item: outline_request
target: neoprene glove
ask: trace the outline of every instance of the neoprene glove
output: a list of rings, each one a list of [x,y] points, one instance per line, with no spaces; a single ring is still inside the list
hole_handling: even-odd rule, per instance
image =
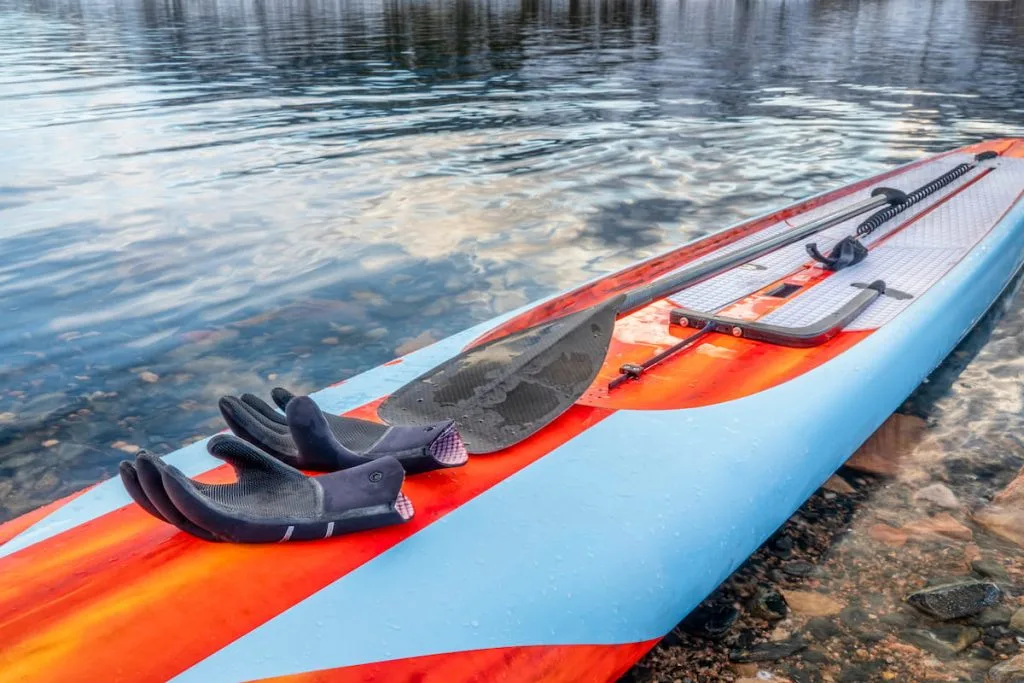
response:
[[[221,398],[218,404],[223,417],[234,434],[293,467],[305,470],[334,471],[358,465],[385,456],[396,457],[409,474],[462,465],[468,460],[468,453],[452,420],[424,426],[391,426],[369,421],[323,413],[310,397],[296,397],[284,388],[274,388],[271,399],[287,414],[282,414],[253,394],[244,394],[239,398],[228,396]]]
[[[310,477],[233,436],[217,435],[208,442],[208,451],[234,468],[237,481],[227,484],[208,484],[188,478],[180,470],[145,452],[138,453],[135,462],[122,462],[120,470],[123,483],[133,499],[152,515],[204,540],[243,543],[262,543],[329,538],[336,535],[404,522],[413,516],[412,503],[400,492],[405,473],[396,458],[385,456],[342,471]]]

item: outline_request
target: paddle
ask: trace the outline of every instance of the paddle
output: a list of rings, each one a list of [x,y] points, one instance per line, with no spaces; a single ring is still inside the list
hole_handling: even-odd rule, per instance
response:
[[[392,424],[427,424],[454,418],[470,454],[483,454],[501,450],[522,441],[561,415],[585,392],[597,375],[608,352],[616,319],[677,291],[783,247],[878,207],[899,203],[904,198],[901,191],[877,187],[869,198],[792,230],[689,265],[654,282],[588,308],[470,348],[398,389],[379,407],[379,415]]]

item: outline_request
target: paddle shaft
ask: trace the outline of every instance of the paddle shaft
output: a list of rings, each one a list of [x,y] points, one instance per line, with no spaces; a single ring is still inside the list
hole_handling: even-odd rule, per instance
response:
[[[628,293],[618,315],[623,316],[655,301],[704,280],[717,275],[783,247],[790,245],[856,216],[894,202],[889,195],[882,194],[861,201],[849,207],[820,218],[805,225],[750,245],[730,253],[697,263]]]

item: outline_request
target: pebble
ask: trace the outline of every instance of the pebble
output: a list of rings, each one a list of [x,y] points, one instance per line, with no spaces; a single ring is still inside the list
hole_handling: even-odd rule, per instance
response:
[[[1024,471],[1022,471],[1006,488],[995,496],[990,505],[975,513],[974,520],[994,534],[1012,542],[1024,548]]]
[[[807,647],[807,642],[798,636],[787,641],[762,643],[745,649],[732,650],[729,655],[731,661],[741,663],[763,661],[773,661],[793,655]]]
[[[755,663],[730,663],[730,669],[736,674],[741,677],[752,677],[756,676],[759,670],[759,666]]]
[[[395,349],[395,356],[403,356],[425,347],[434,343],[438,339],[429,331],[423,331],[416,337],[405,340]]]
[[[946,486],[940,483],[936,483],[923,488],[916,492],[914,496],[914,501],[923,501],[931,503],[939,507],[949,509],[958,509],[960,506],[960,502],[954,493]]]
[[[985,608],[997,603],[1001,595],[1000,589],[994,583],[969,580],[960,582],[945,584],[919,590],[907,596],[907,602],[923,612],[941,620],[947,620],[969,616],[979,613]]]
[[[948,513],[941,513],[932,517],[921,519],[906,525],[902,528],[909,536],[919,540],[936,540],[944,538],[965,541],[973,541],[973,531],[958,521]]]
[[[829,616],[837,614],[843,609],[844,605],[836,600],[823,594],[810,591],[782,591],[782,594],[791,610],[795,613],[807,616]]]
[[[854,605],[843,608],[840,613],[840,618],[843,623],[849,626],[858,626],[868,621],[869,617],[868,613],[858,606]]]
[[[793,548],[793,539],[787,535],[781,535],[772,543],[772,554],[782,559],[785,559],[789,557]]]
[[[792,577],[803,578],[809,576],[815,569],[815,565],[805,561],[797,560],[783,564],[781,568],[784,573]]]
[[[16,414],[12,412],[0,412],[0,424],[13,424],[16,418]]]
[[[888,626],[900,628],[904,627],[908,627],[916,623],[917,619],[913,616],[909,614],[898,612],[894,613],[882,615],[879,619],[880,622]]]
[[[730,604],[723,605],[701,605],[691,613],[682,623],[679,628],[692,635],[713,639],[721,637],[731,628],[739,615],[738,610]]]
[[[844,479],[838,475],[833,475],[827,480],[823,486],[824,489],[842,495],[849,495],[855,493],[855,489]]]
[[[159,381],[159,375],[150,371],[141,371],[138,376],[141,380],[148,383],[155,383]]]
[[[894,476],[899,469],[899,462],[920,439],[926,427],[926,422],[918,417],[900,414],[894,414],[862,445],[846,463],[847,467],[859,471],[884,476]]]
[[[1019,633],[1024,634],[1024,607],[1020,607],[1014,612],[1008,622],[1009,628]]]
[[[43,441],[41,445],[44,447],[49,448],[53,447],[59,444],[59,440],[55,439],[50,439]]]
[[[814,617],[807,622],[805,629],[816,641],[822,642],[837,635],[841,632],[839,628],[833,620],[826,617]]]
[[[902,547],[908,540],[907,534],[902,530],[883,523],[872,525],[868,531],[869,536],[875,540],[886,544],[892,547]]]
[[[964,650],[982,637],[982,631],[975,627],[967,627],[955,625],[948,625],[930,631],[923,629],[908,629],[901,632],[899,637],[904,641],[942,658],[949,658]]]
[[[770,621],[775,621],[783,619],[787,616],[788,608],[785,599],[775,590],[769,587],[762,586],[758,588],[752,600],[750,609],[753,616]]]
[[[837,683],[864,683],[864,682],[878,679],[878,674],[883,665],[882,663],[874,662],[867,662],[863,663],[847,663],[844,667]]]
[[[1009,624],[1015,612],[1011,608],[999,605],[996,605],[985,609],[970,620],[970,624],[984,628],[995,626],[1005,626]]]
[[[989,669],[986,679],[987,683],[1019,683],[1024,680],[1024,655],[1017,655],[1011,659],[996,665]]]
[[[1009,581],[1009,577],[1005,569],[997,561],[990,559],[977,559],[971,562],[971,569],[984,578],[990,578],[999,581]]]
[[[857,638],[863,643],[871,645],[882,641],[886,639],[887,635],[886,633],[880,630],[868,629],[860,629],[856,631]]]
[[[50,492],[57,488],[60,483],[60,479],[53,470],[46,470],[43,474],[38,477],[35,482],[33,488],[38,493],[45,494]]]
[[[124,441],[119,440],[114,442],[110,446],[113,448],[133,455],[137,453],[141,447]]]

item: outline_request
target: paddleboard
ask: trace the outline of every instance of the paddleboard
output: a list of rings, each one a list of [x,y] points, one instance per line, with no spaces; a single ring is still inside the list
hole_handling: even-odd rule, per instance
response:
[[[861,202],[881,185],[909,192],[965,162],[972,169],[862,238],[869,255],[861,262],[833,273],[808,258],[806,242],[824,251],[857,228],[856,218],[688,287],[619,318],[603,368],[585,394],[557,419],[514,447],[471,458],[466,466],[407,477],[403,490],[417,510],[408,523],[317,541],[252,546],[205,542],[160,522],[132,503],[117,477],[0,526],[0,681],[419,681],[615,681],[768,538],[918,386],[980,318],[1024,264],[1024,140],[1004,138],[931,156],[726,229],[441,341],[312,395],[324,410],[378,421],[378,407],[397,389],[472,345],[584,308],[674,272]],[[229,482],[232,474],[199,442],[166,456],[166,461],[206,482]],[[879,280],[885,291],[823,338],[795,345],[789,337],[827,321]],[[711,322],[715,328],[639,377],[608,390],[623,365],[640,364]]]

